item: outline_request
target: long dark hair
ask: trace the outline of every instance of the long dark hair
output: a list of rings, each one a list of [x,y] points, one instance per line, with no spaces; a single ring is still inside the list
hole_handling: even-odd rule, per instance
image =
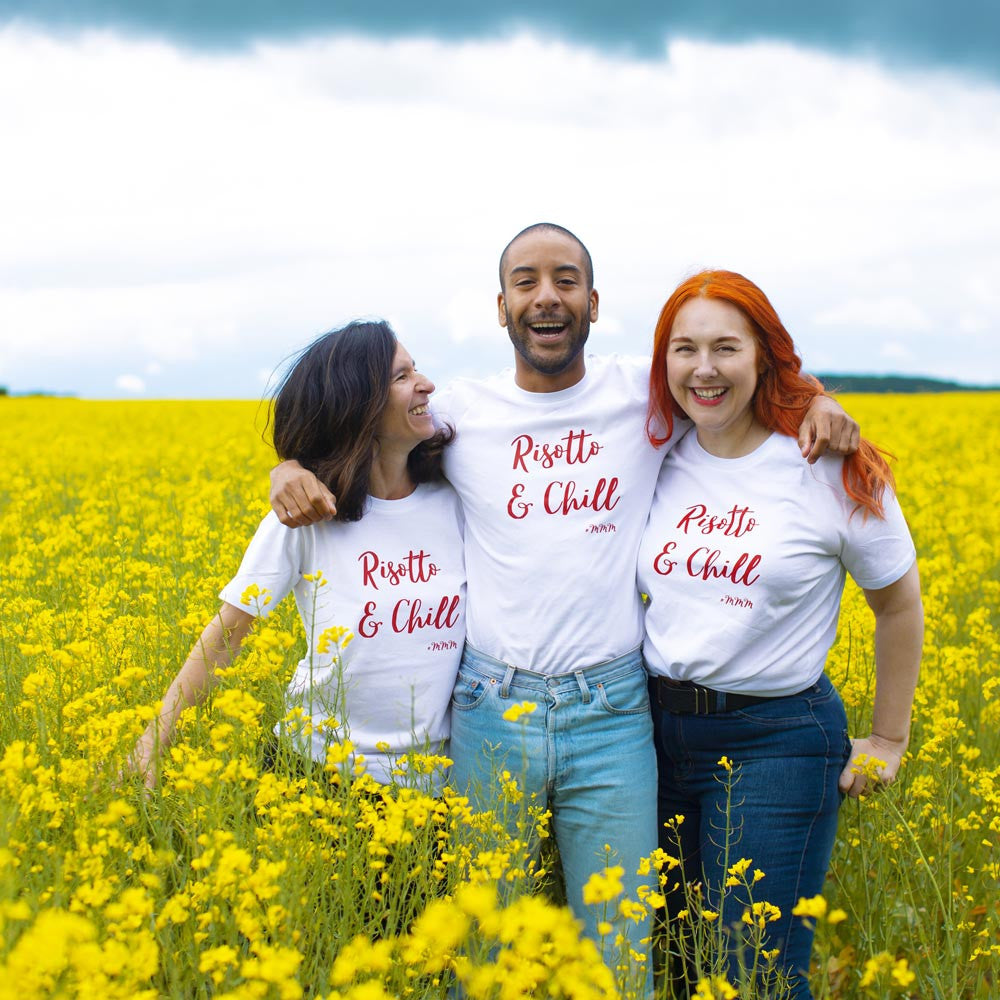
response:
[[[273,444],[280,460],[294,459],[317,476],[336,496],[338,521],[357,521],[362,517],[369,487],[379,421],[389,396],[391,369],[398,340],[387,322],[357,320],[325,334],[304,349],[273,395]],[[439,429],[432,438],[417,445],[408,456],[408,470],[416,483],[440,480],[443,448],[455,436],[451,426]]]

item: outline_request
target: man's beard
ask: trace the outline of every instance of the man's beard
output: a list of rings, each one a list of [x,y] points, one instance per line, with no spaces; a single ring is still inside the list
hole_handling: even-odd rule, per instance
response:
[[[589,337],[590,321],[589,316],[584,316],[571,342],[566,345],[565,353],[559,356],[537,355],[530,341],[530,329],[526,323],[525,328],[528,332],[527,337],[521,337],[513,320],[508,319],[507,328],[509,337],[516,351],[532,369],[544,375],[557,375],[562,373],[573,363],[583,350]]]

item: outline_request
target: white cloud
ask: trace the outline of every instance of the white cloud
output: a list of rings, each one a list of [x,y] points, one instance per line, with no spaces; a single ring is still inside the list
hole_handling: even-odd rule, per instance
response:
[[[812,320],[818,326],[853,327],[891,331],[924,331],[932,328],[931,320],[912,300],[898,296],[884,296],[868,299],[854,298],[818,314]]]
[[[914,354],[903,344],[897,341],[891,341],[883,344],[879,353],[882,358],[893,360],[911,360]]]
[[[115,380],[115,387],[129,394],[140,394],[145,392],[146,386],[145,381],[141,378],[133,374],[121,374]]]
[[[842,370],[863,350],[879,358],[881,334],[913,351],[913,369],[944,374],[926,334],[958,325],[968,336],[948,364],[1000,381],[1000,362],[985,350],[1000,324],[996,269],[1000,262],[1000,88],[939,75],[895,74],[870,63],[777,44],[724,45],[674,41],[662,61],[632,61],[530,36],[467,43],[321,38],[218,55],[99,33],[54,37],[10,26],[0,32],[0,127],[5,150],[0,169],[0,346],[12,377],[38,384],[52,356],[126,366],[161,365],[156,391],[184,393],[199,372],[199,391],[259,393],[258,369],[281,359],[323,330],[359,314],[387,315],[439,383],[452,371],[495,367],[511,351],[495,321],[496,259],[507,238],[524,225],[545,217],[579,231],[594,252],[603,315],[591,341],[597,350],[645,351],[661,301],[684,273],[709,264],[741,270],[764,287],[810,354]],[[866,331],[867,340],[829,337],[839,327]]]

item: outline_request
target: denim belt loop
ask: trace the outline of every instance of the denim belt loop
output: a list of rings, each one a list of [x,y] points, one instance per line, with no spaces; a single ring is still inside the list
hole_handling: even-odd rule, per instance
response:
[[[505,699],[509,697],[509,690],[517,668],[511,665],[507,665],[507,668],[503,680],[502,680],[500,693],[501,697]]]
[[[588,704],[592,701],[591,692],[584,674],[582,670],[573,671],[582,695],[584,704]]]

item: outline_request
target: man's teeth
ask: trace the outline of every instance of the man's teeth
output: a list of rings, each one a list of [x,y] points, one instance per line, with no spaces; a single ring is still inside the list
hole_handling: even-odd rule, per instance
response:
[[[536,323],[531,325],[534,330],[561,330],[565,324],[561,323]]]
[[[725,388],[720,387],[718,388],[692,389],[693,394],[698,398],[703,399],[714,399],[719,397],[727,391]]]

